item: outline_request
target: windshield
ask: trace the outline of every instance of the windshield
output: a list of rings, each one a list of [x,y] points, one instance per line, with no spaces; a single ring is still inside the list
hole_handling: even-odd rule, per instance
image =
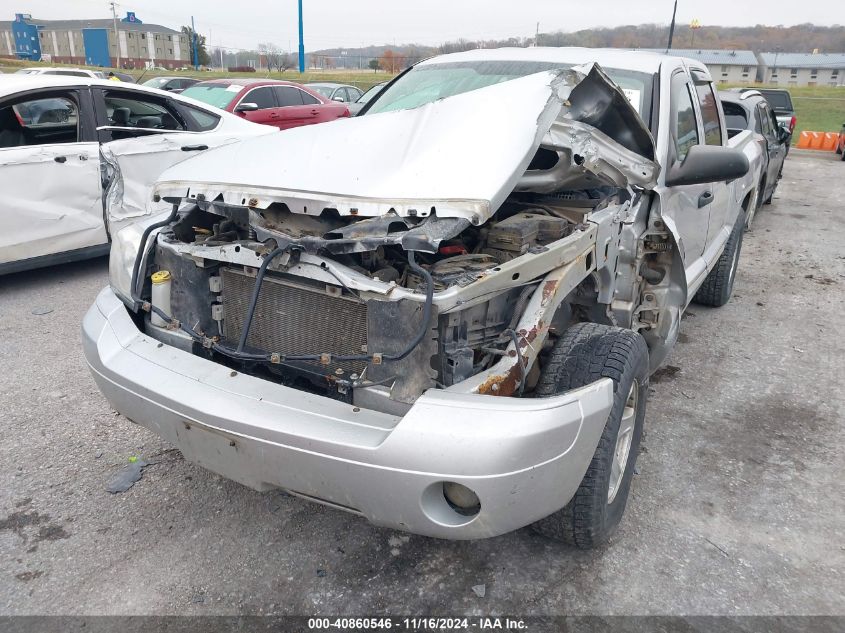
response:
[[[366,114],[415,108],[440,99],[464,93],[536,73],[568,68],[573,65],[553,62],[476,61],[420,65],[413,68],[380,94]],[[651,76],[645,73],[603,68],[613,81],[620,87],[646,122],[650,108],[651,86]]]
[[[155,78],[145,81],[143,85],[156,88],[160,88],[169,82],[169,78],[164,77],[159,78]]]
[[[308,87],[318,93],[327,98],[331,98],[332,93],[334,92],[334,88],[329,86],[318,85],[312,84],[308,84]]]
[[[372,87],[363,94],[356,102],[360,104],[365,104],[369,102],[372,98],[382,91],[386,84],[387,83],[381,83],[383,84],[378,84]]]
[[[200,83],[189,87],[180,94],[183,96],[190,97],[219,108],[225,109],[241,91],[243,86],[235,84],[230,85],[217,83],[211,84],[204,84]]]

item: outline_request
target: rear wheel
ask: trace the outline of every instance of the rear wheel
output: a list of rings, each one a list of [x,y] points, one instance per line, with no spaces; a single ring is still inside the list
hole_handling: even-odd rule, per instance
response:
[[[729,238],[722,254],[717,261],[716,265],[707,276],[694,298],[695,303],[717,307],[725,305],[731,297],[743,239],[743,229],[745,225],[744,213],[741,213]]]
[[[533,524],[533,529],[546,536],[585,549],[599,546],[608,540],[620,523],[627,501],[642,433],[648,390],[648,350],[644,339],[634,331],[592,323],[580,323],[569,328],[554,347],[541,375],[536,391],[538,396],[550,396],[590,384],[604,377],[612,379],[614,386],[613,404],[598,445],[582,481],[574,496],[563,509]]]

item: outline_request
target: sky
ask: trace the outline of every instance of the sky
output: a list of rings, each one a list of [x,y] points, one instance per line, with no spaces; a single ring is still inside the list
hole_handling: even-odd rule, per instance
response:
[[[648,23],[670,23],[673,0],[594,0],[590,1],[556,0],[422,0],[413,3],[406,0],[304,0],[305,50],[369,45],[414,43],[432,45],[463,37],[469,39],[501,39],[512,36],[532,37],[539,21],[541,32],[572,31],[590,27]],[[284,49],[296,50],[297,45],[297,0],[121,0],[118,4],[118,18],[133,10],[141,20],[175,28],[189,24],[191,15],[195,17],[197,32],[207,35],[210,45],[253,50],[260,42],[272,42]],[[760,23],[789,25],[807,22],[828,25],[845,23],[845,1],[837,0],[678,0],[678,23],[686,23],[695,18],[705,25],[749,26]],[[15,13],[27,13],[41,19],[105,18],[112,16],[107,0],[2,0],[5,7],[0,19],[13,19]]]

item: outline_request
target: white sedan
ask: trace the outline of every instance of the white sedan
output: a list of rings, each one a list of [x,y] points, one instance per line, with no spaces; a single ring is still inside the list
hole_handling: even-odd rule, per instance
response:
[[[259,125],[188,98],[142,86],[80,77],[5,75],[0,78],[0,188],[3,212],[3,230],[0,234],[0,274],[96,256],[109,252],[110,235],[141,217],[167,208],[166,204],[151,201],[151,187],[159,174],[169,167],[212,148],[232,143],[247,137],[276,133],[275,128]]]

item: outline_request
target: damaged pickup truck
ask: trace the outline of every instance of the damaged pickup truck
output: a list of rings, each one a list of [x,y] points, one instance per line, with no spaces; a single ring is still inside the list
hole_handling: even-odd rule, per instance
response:
[[[425,60],[394,80],[358,117],[250,140],[206,153],[166,171],[155,187],[156,199],[172,204],[172,213],[121,230],[112,247],[110,287],[102,291],[83,321],[84,351],[98,385],[117,410],[176,445],[187,459],[257,490],[277,489],[364,516],[376,524],[441,538],[466,539],[495,536],[533,523],[540,532],[588,548],[606,541],[620,521],[628,496],[645,414],[649,375],[662,362],[677,338],[681,315],[691,300],[722,306],[731,295],[749,192],[733,186],[747,171],[747,132],[728,139],[716,91],[705,67],[690,60],[647,53],[535,48],[472,51]]]

